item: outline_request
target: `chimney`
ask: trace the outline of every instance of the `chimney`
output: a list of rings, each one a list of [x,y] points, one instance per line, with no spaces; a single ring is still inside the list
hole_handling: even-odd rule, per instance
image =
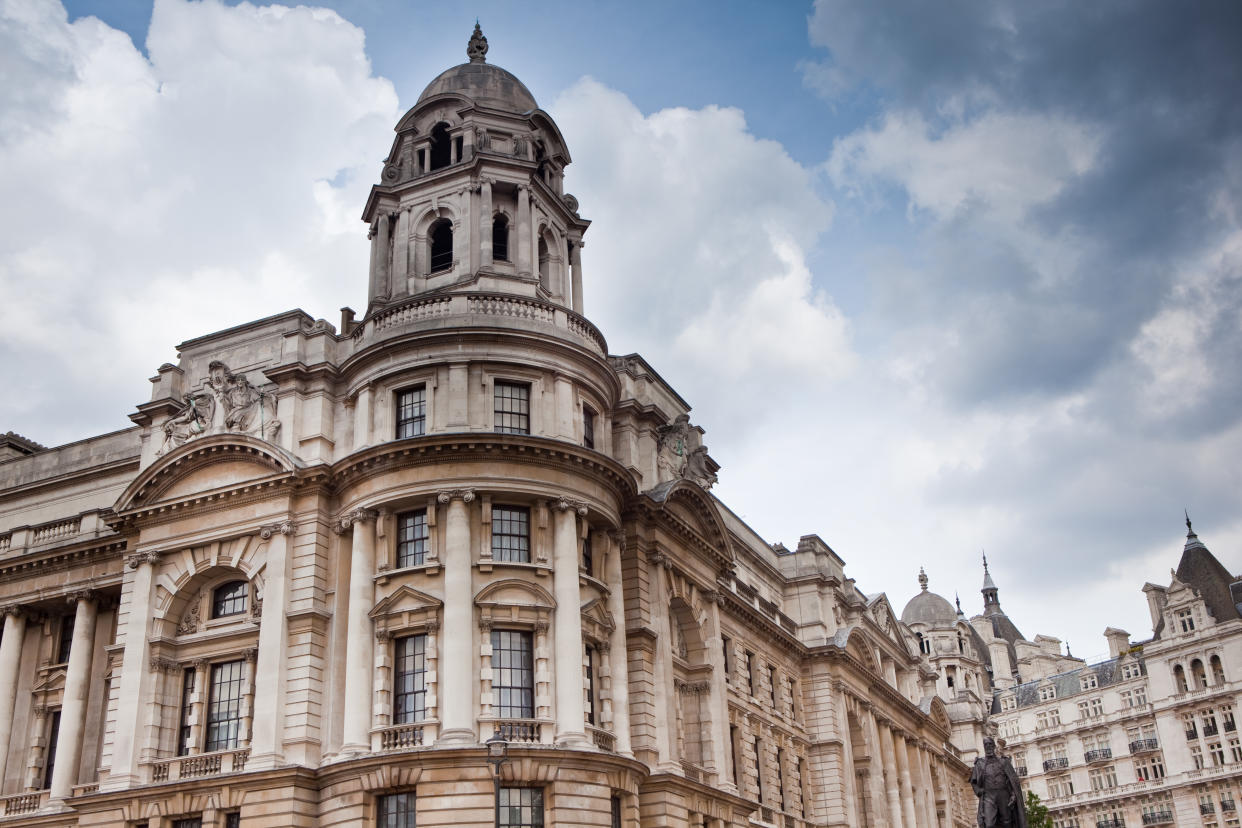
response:
[[[1124,651],[1130,648],[1129,632],[1116,628],[1110,627],[1104,631],[1104,636],[1108,642],[1109,648],[1110,658],[1116,658]]]

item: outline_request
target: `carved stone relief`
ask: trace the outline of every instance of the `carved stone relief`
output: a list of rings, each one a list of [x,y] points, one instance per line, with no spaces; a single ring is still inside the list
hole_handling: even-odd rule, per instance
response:
[[[688,415],[682,413],[672,423],[660,426],[658,433],[657,458],[658,476],[661,483],[679,479],[687,479],[708,490],[717,480],[717,475],[710,468],[707,448],[701,441],[700,430],[690,424]]]
[[[236,433],[249,434],[273,442],[282,424],[276,417],[276,400],[272,393],[255,388],[244,376],[233,374],[223,362],[214,361],[209,364],[208,375],[201,389],[186,395],[181,411],[166,421],[163,426],[165,438],[157,457],[193,439],[207,434],[224,433]]]

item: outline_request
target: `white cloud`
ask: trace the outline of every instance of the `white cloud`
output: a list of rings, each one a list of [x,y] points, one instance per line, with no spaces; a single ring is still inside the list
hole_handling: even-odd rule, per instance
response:
[[[0,376],[29,387],[32,363],[77,384],[77,393],[113,410],[117,428],[144,392],[143,381],[180,340],[300,305],[324,315],[365,290],[366,230],[356,218],[399,113],[392,85],[372,75],[362,31],[329,10],[157,0],[143,57],[125,35],[90,17],[71,22],[55,3],[7,2],[0,11],[0,44],[8,76],[0,100],[0,219],[6,226],[0,249],[0,349],[7,354]],[[99,424],[76,410],[57,410],[51,400],[0,403],[3,419],[42,408],[41,441],[75,439]]]

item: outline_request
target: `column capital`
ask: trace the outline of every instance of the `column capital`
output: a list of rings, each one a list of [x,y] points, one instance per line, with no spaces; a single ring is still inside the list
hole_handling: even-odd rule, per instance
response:
[[[87,588],[71,591],[65,595],[65,599],[68,604],[73,605],[83,601],[96,601],[96,593],[92,590]]]
[[[573,511],[580,516],[585,517],[588,512],[588,508],[585,502],[565,497],[555,499],[552,504],[552,508],[557,511]]]
[[[376,510],[362,508],[358,508],[341,515],[333,529],[339,534],[343,534],[351,529],[354,524],[365,522],[372,522],[378,519],[380,513]]]
[[[472,487],[459,489],[445,490],[438,492],[436,496],[437,500],[440,504],[448,504],[454,499],[460,498],[465,503],[471,503],[475,498],[475,491]]]
[[[294,533],[294,524],[288,519],[283,521],[266,525],[260,527],[259,534],[262,539],[268,539],[273,535],[278,533],[282,535],[290,535]]]
[[[375,637],[377,641],[384,642],[390,641],[395,637],[392,631],[385,629],[375,631]]]
[[[243,650],[242,653],[244,660],[252,664],[257,661],[258,647],[248,647]]]
[[[490,632],[493,627],[493,622],[491,618],[481,618],[478,623],[478,627],[481,632]]]
[[[429,620],[423,627],[424,632],[431,634],[438,632],[440,628],[440,622],[437,620]]]
[[[125,558],[126,565],[132,569],[137,569],[144,563],[148,563],[153,565],[157,563],[163,552],[153,549],[135,552]]]
[[[698,593],[700,597],[706,604],[715,604],[721,600],[721,596],[720,593],[714,590],[703,590]]]
[[[533,626],[536,633],[546,633],[550,627],[549,622],[545,619],[538,619]]]
[[[152,656],[149,661],[149,666],[152,671],[156,671],[169,673],[174,672],[181,668],[181,664],[175,661],[166,658]]]
[[[20,604],[12,603],[10,604],[0,605],[0,620],[8,616],[20,617],[28,614],[28,611]]]

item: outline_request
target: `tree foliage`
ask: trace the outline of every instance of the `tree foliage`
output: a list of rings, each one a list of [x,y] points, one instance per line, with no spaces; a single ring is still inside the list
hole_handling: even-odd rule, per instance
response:
[[[1028,791],[1026,796],[1025,807],[1027,828],[1053,828],[1054,824],[1047,807],[1043,805],[1040,799],[1034,792]]]

